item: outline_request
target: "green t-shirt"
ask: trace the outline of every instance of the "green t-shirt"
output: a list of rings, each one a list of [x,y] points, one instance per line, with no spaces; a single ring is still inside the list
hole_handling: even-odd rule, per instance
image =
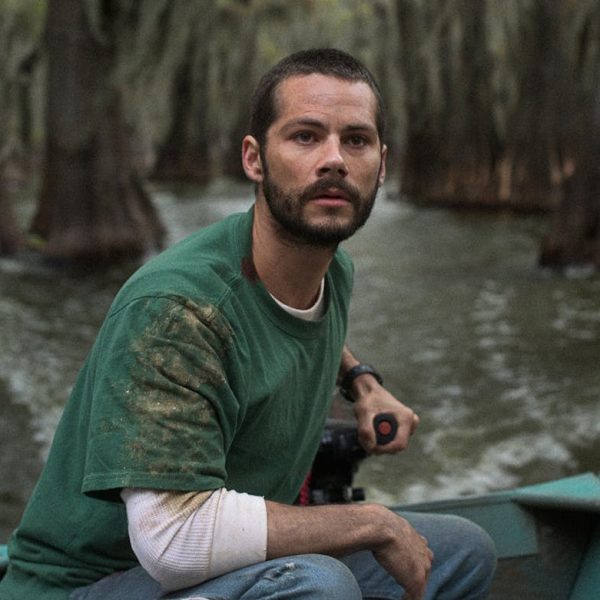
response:
[[[314,458],[328,411],[345,338],[353,268],[345,252],[338,250],[326,276],[326,313],[320,321],[308,322],[295,318],[277,305],[257,278],[251,261],[251,232],[253,211],[232,217],[196,233],[146,264],[131,278],[116,297],[67,403],[46,466],[8,548],[11,559],[8,574],[0,585],[0,600],[66,599],[73,589],[90,583],[110,573],[138,565],[128,540],[125,507],[119,500],[120,488],[131,487],[182,490],[208,490],[224,487],[286,503],[293,502]]]

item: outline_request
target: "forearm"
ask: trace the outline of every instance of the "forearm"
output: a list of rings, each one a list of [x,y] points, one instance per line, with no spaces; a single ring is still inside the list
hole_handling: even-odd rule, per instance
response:
[[[401,517],[383,506],[371,504],[330,505],[307,507],[287,506],[267,501],[267,558],[271,559],[301,554],[325,554],[335,557],[340,557],[363,550],[370,550],[385,570],[406,589],[405,598],[412,600],[420,599],[423,595],[433,556],[427,545],[427,541],[422,537]]]
[[[345,374],[353,367],[359,364],[360,362],[353,354],[349,348],[348,345],[344,345],[340,362],[337,381],[339,383]]]
[[[366,504],[332,505],[305,507],[284,505],[266,501],[268,526],[267,543],[267,558],[271,559],[290,555],[316,553],[339,557],[361,550],[373,549],[382,542],[383,513],[388,509],[376,505]]]

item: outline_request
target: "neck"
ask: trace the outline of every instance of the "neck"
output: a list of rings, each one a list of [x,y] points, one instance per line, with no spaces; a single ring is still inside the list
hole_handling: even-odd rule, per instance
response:
[[[266,201],[259,197],[254,208],[254,218],[252,234],[253,262],[258,276],[269,292],[282,303],[295,308],[304,309],[311,307],[317,299],[321,282],[327,271],[335,252],[335,247],[322,247],[294,242],[283,235],[268,208]]]

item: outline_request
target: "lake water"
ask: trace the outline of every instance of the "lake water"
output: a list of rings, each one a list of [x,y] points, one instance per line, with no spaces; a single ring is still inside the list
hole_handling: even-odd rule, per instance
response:
[[[387,503],[412,502],[504,488],[587,471],[600,472],[600,278],[582,270],[558,275],[536,267],[538,247],[549,222],[544,217],[425,209],[381,197],[367,226],[345,245],[355,258],[356,280],[348,343],[360,358],[377,366],[388,386],[419,413],[422,422],[408,450],[398,456],[369,458],[361,464],[356,483],[366,488],[368,499]],[[66,276],[33,262],[0,259],[0,427],[0,540],[13,528],[38,475],[67,395],[110,303],[128,272],[119,268],[101,276],[78,278]],[[206,190],[155,190],[155,197],[173,241],[232,212],[246,210],[253,200],[250,187],[216,187]]]

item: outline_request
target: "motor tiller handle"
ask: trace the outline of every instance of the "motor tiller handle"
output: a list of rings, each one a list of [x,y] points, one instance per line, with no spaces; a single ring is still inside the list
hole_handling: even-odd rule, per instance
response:
[[[373,420],[373,426],[375,431],[377,444],[380,445],[385,445],[393,441],[396,435],[398,428],[398,421],[392,413],[378,413]]]

